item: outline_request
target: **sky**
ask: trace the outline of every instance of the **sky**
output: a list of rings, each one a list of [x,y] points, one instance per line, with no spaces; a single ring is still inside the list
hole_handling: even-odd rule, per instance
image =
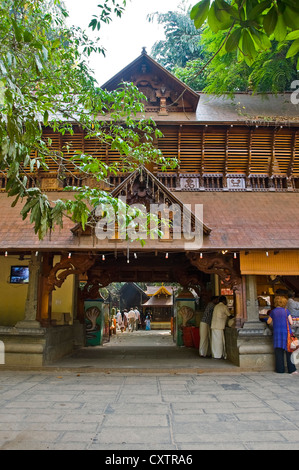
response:
[[[149,23],[147,19],[147,15],[157,11],[163,13],[172,10],[176,10],[182,0],[128,0],[127,6],[123,15],[121,18],[114,17],[112,23],[103,26],[99,32],[93,33],[91,29],[88,25],[94,14],[97,15],[100,10],[97,6],[101,0],[63,0],[69,13],[68,23],[79,26],[87,31],[90,37],[101,37],[100,43],[106,50],[106,57],[99,55],[93,54],[90,63],[91,67],[94,71],[99,85],[103,84],[140,55],[143,47],[145,47],[149,55],[153,44],[158,40],[164,38],[163,26],[153,23]],[[195,5],[196,0],[185,0],[187,4]]]

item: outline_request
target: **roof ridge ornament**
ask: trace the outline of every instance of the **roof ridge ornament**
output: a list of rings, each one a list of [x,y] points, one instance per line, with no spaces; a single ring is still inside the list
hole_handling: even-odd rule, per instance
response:
[[[141,54],[143,55],[147,55],[147,52],[146,47],[142,47],[142,51]]]

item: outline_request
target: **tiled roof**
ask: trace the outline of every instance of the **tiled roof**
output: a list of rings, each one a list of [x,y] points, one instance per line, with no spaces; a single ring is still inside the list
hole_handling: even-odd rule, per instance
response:
[[[299,104],[293,104],[291,100],[292,94],[287,93],[276,95],[271,94],[261,95],[260,94],[254,95],[243,93],[237,93],[232,97],[223,95],[219,96],[201,93],[196,112],[186,112],[184,113],[175,111],[169,112],[167,116],[162,116],[157,112],[151,111],[151,115],[155,122],[162,124],[175,124],[179,123],[215,125],[233,124],[238,125],[257,125],[261,126],[276,125],[291,125],[298,126],[299,120]]]
[[[180,192],[179,196],[183,203],[196,204],[203,204],[204,221],[211,229],[210,235],[204,238],[203,248],[211,249],[215,248],[236,249],[258,249],[267,248],[271,249],[280,248],[294,249],[299,247],[299,193],[277,192],[211,192],[195,193]]]
[[[224,249],[238,250],[243,249],[299,249],[299,193],[285,192],[176,192],[176,196],[185,204],[203,204],[204,221],[211,229],[211,233],[204,237],[203,249],[211,250]],[[103,244],[89,236],[76,237],[71,231],[74,225],[69,219],[65,219],[63,230],[56,228],[52,233],[40,242],[28,220],[22,221],[20,214],[21,205],[11,208],[12,199],[8,198],[3,192],[0,196],[0,251],[19,249],[35,250],[50,249],[54,251],[65,250],[104,249],[111,250],[111,244],[107,243]],[[165,249],[163,243],[159,249]]]

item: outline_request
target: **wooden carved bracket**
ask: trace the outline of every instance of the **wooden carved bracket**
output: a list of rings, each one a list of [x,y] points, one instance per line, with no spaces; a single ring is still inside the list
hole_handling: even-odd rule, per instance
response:
[[[233,260],[232,259],[219,254],[213,254],[205,253],[203,258],[201,258],[199,253],[189,252],[187,256],[193,266],[197,267],[197,269],[206,273],[211,274],[216,274],[219,276],[225,287],[230,288],[236,291],[240,292],[242,288],[242,282],[240,273],[237,272],[233,264]]]
[[[72,274],[85,274],[95,263],[95,257],[92,255],[87,253],[85,254],[75,254],[70,258],[66,257],[62,257],[61,261],[58,263],[51,269],[47,279],[46,287],[49,293],[56,289],[56,287],[60,287],[68,276]]]

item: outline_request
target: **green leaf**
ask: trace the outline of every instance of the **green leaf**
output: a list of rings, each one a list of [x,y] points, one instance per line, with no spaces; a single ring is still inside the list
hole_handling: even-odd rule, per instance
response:
[[[248,65],[251,65],[253,61],[257,54],[255,47],[254,42],[250,34],[247,30],[243,30],[242,37],[242,50],[244,54],[244,59]]]
[[[237,49],[239,42],[241,38],[242,30],[243,29],[239,28],[232,32],[227,41],[226,40],[225,48],[227,52],[231,52]]]
[[[263,22],[263,26],[266,33],[269,37],[274,31],[278,20],[278,15],[275,6],[273,6],[265,16]]]
[[[278,19],[276,27],[274,31],[274,38],[279,42],[281,42],[285,40],[287,33],[287,27],[284,21],[283,15],[279,13],[278,18]]]
[[[292,40],[299,39],[299,30],[295,30],[297,31],[293,31],[289,33],[286,37],[286,40]]]
[[[48,122],[49,114],[47,110],[45,110],[43,120],[45,126],[49,125],[48,124]]]
[[[26,43],[30,43],[32,41],[33,37],[32,33],[30,31],[26,30],[24,32],[24,42]]]
[[[207,18],[210,6],[210,0],[202,0],[202,1],[196,4],[192,9],[190,13],[190,17],[194,22],[195,27],[198,29],[200,28],[206,19]]]
[[[217,30],[225,30],[229,28],[230,28],[233,23],[234,19],[228,11],[230,10],[231,6],[228,4],[223,0],[215,0],[215,1],[210,10],[208,16],[208,22],[210,21],[214,22],[214,26]],[[210,18],[213,13],[214,18]]]
[[[294,41],[290,47],[287,53],[286,58],[289,58],[295,56],[299,51],[299,39],[298,39]]]
[[[284,11],[283,14],[284,21],[286,25],[294,30],[297,30],[298,28],[299,20],[299,16],[298,12],[288,6],[287,6]]]
[[[250,32],[253,40],[256,45],[258,50],[264,50],[271,49],[272,45],[271,41],[270,40],[266,34],[262,32],[257,30],[254,28],[250,28]]]
[[[264,0],[264,1],[258,4],[253,8],[249,12],[247,16],[248,19],[250,20],[254,20],[260,15],[268,8],[271,6],[272,1],[270,0]]]
[[[22,30],[21,29],[18,25],[14,18],[11,18],[11,22],[13,26],[14,31],[16,39],[19,43],[23,40]]]

